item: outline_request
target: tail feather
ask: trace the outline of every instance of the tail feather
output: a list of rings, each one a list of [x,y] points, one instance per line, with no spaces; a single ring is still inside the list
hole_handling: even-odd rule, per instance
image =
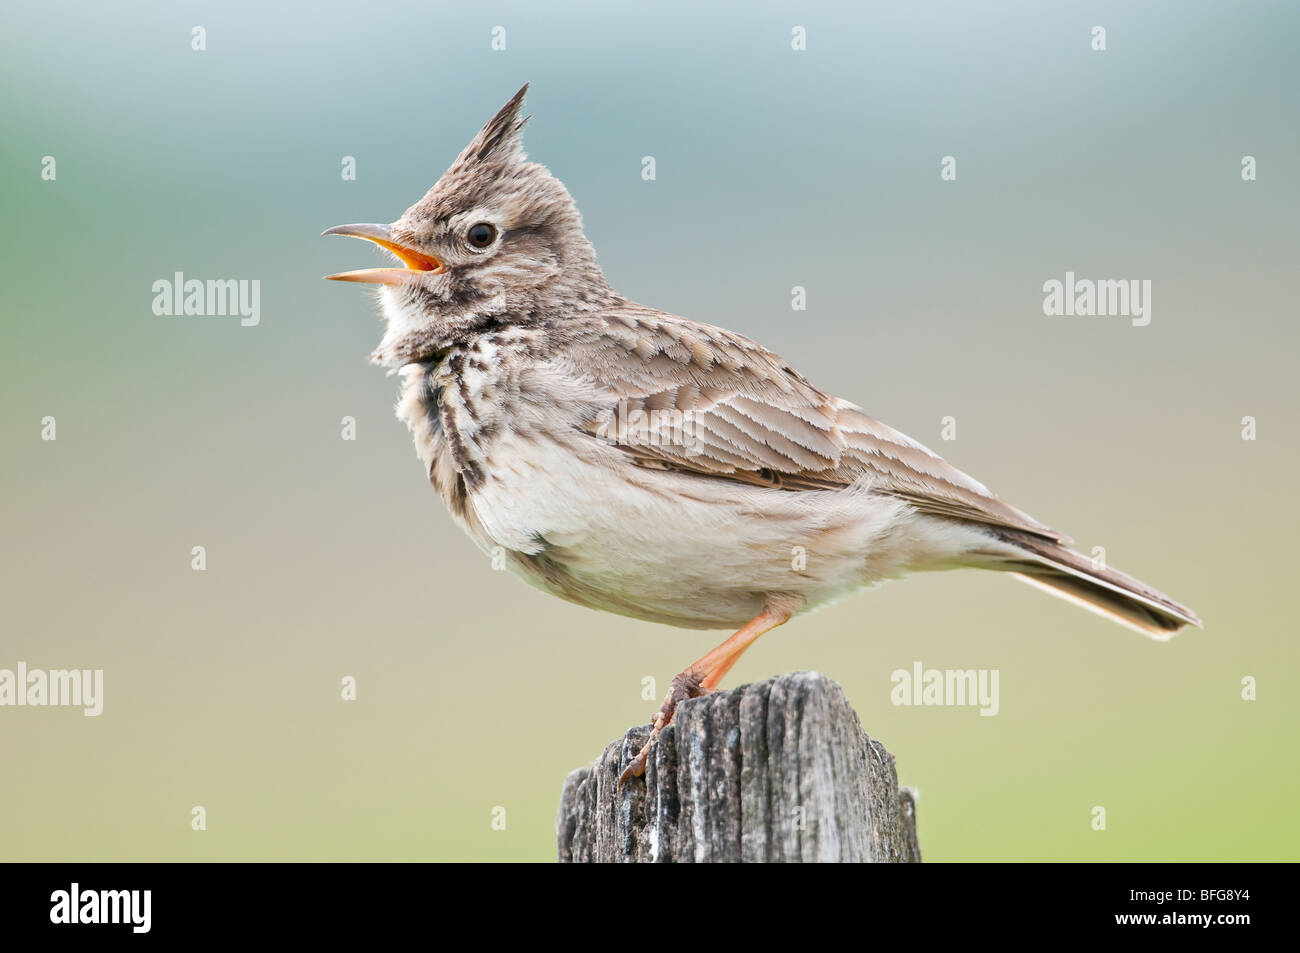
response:
[[[1018,533],[999,533],[1002,539],[1013,546],[1017,552],[997,554],[995,564],[983,563],[986,567],[1009,572],[1024,581],[1155,639],[1168,640],[1185,625],[1203,625],[1194,612],[1140,581],[1117,570],[1096,566],[1093,560],[1048,540]]]

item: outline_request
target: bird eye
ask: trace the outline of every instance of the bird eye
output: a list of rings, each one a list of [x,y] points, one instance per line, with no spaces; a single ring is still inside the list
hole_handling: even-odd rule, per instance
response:
[[[496,239],[497,231],[496,227],[489,223],[479,223],[470,227],[467,233],[467,240],[471,246],[481,249],[488,247]]]

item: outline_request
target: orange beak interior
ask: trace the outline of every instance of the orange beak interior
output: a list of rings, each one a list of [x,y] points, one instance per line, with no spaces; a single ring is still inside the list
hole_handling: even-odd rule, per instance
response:
[[[323,235],[340,235],[367,240],[387,250],[403,262],[405,268],[372,268],[333,274],[325,277],[330,280],[399,285],[409,282],[417,273],[429,273],[439,274],[445,271],[444,264],[434,257],[391,240],[389,227],[382,225],[343,225],[327,230]]]

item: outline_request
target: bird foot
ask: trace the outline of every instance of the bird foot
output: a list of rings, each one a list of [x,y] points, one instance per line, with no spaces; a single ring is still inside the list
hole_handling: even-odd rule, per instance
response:
[[[642,776],[647,766],[650,751],[664,727],[672,723],[677,706],[680,702],[706,694],[712,689],[703,687],[700,677],[690,668],[676,676],[671,683],[666,697],[661,707],[654,717],[651,735],[645,744],[620,775],[617,785],[619,791],[630,778]]]

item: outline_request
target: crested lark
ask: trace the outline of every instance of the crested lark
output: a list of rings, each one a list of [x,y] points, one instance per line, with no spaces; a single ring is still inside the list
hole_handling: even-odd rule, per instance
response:
[[[545,591],[589,607],[688,628],[738,628],[734,635],[676,676],[655,722],[656,736],[682,699],[710,691],[758,635],[844,594],[912,571],[972,567],[1007,572],[1159,640],[1198,620],[1190,610],[1126,574],[1100,566],[1065,547],[1069,540],[998,497],[912,439],[817,388],[775,354],[737,333],[631,303],[608,286],[567,188],[522,152],[524,87],[484,126],[433,188],[392,225],[341,225],[324,233],[365,238],[396,256],[402,265],[329,275],[330,279],[378,284],[387,331],[371,359],[403,376],[397,413],[412,429],[419,458],[456,521],[488,552],[500,546],[512,571]],[[643,772],[649,743],[623,775]],[[807,564],[792,568],[793,547],[803,547]]]

